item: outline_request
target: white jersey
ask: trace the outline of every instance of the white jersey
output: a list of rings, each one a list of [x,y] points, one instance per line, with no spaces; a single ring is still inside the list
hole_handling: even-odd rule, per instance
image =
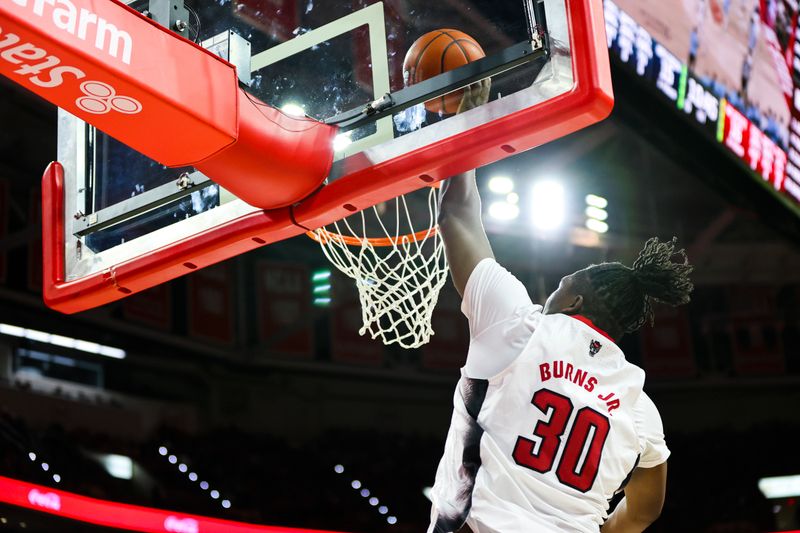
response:
[[[433,503],[430,533],[456,532],[466,521],[474,533],[557,532],[597,532],[607,516],[608,501],[623,487],[635,467],[655,467],[669,457],[658,410],[643,391],[644,371],[628,362],[615,343],[586,319],[559,314],[543,316],[541,306],[533,305],[522,283],[490,258],[477,265],[466,286],[462,309],[470,321],[471,341],[467,361],[455,392],[452,421],[431,495]]]

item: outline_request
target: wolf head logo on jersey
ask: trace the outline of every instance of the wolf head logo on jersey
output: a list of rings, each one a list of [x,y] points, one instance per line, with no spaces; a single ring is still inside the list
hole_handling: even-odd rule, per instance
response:
[[[602,347],[602,345],[599,341],[593,340],[592,340],[590,344],[589,349],[590,356],[594,356],[599,352]]]

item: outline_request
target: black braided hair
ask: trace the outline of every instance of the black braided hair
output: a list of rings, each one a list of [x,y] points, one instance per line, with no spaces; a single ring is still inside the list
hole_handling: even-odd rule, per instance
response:
[[[599,324],[618,334],[635,332],[648,322],[652,326],[654,318],[652,302],[660,302],[674,307],[688,303],[693,286],[689,276],[693,269],[683,249],[676,251],[677,239],[662,243],[656,238],[650,238],[630,268],[620,263],[606,263],[591,266],[579,273],[578,283],[584,286],[584,303],[588,315]],[[680,260],[673,261],[676,256]]]

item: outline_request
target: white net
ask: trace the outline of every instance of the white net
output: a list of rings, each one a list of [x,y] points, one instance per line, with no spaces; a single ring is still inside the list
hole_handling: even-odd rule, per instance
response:
[[[427,343],[433,333],[431,318],[448,271],[443,242],[436,228],[439,189],[431,187],[423,202],[427,201],[427,208],[420,206],[409,209],[409,200],[404,196],[368,209],[331,225],[312,232],[326,256],[337,269],[355,281],[362,309],[362,325],[358,334],[368,334],[374,339],[380,338],[385,345],[397,344],[405,348],[417,348]],[[367,232],[381,233],[381,238],[367,238]],[[424,213],[427,209],[427,215],[412,217],[412,213]]]

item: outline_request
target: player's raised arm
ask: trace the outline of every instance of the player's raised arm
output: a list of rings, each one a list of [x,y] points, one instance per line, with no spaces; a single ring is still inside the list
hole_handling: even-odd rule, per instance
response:
[[[445,249],[454,285],[459,294],[463,296],[464,289],[471,273],[481,260],[494,257],[482,223],[482,214],[481,203],[474,170],[453,177],[442,183],[439,219],[439,228],[445,245]],[[490,81],[487,79],[464,89],[464,95],[459,112],[466,111],[484,103],[488,100]]]
[[[625,497],[619,504],[601,529],[601,533],[641,533],[659,517],[664,503],[666,484],[667,466],[666,462],[652,468],[636,468],[625,490]]]

